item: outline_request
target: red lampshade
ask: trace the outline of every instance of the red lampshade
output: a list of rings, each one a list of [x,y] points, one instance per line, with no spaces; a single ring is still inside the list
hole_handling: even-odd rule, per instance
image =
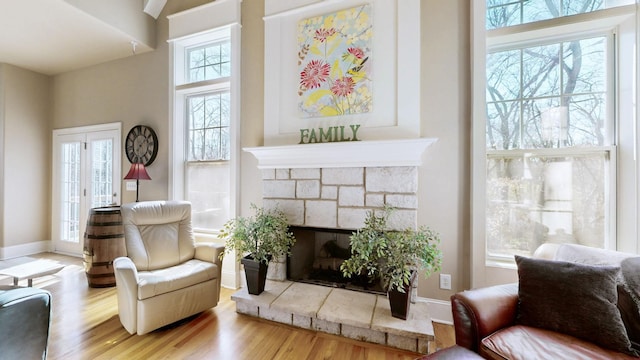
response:
[[[128,173],[127,174],[124,178],[125,179],[132,179],[141,180],[139,179],[147,180],[151,180],[151,179],[146,170],[144,164],[140,163],[133,163]]]

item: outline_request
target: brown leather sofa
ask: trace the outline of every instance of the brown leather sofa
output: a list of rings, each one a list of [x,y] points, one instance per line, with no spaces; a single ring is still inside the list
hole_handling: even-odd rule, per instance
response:
[[[51,317],[51,295],[48,291],[32,287],[0,286],[0,359],[45,359],[47,355],[47,349]]]
[[[634,279],[630,279],[631,283],[620,285],[621,279],[617,276],[613,291],[618,293],[612,306],[620,312],[623,325],[623,331],[630,341],[631,347],[629,352],[617,351],[596,342],[607,339],[605,331],[598,333],[609,320],[602,321],[599,312],[581,308],[584,300],[566,298],[566,302],[576,310],[581,318],[594,321],[595,342],[587,340],[543,326],[539,327],[534,323],[521,324],[519,312],[523,301],[519,294],[519,283],[493,286],[460,292],[451,297],[451,301],[457,346],[468,349],[487,359],[524,359],[528,360],[543,359],[608,359],[637,359],[638,339],[638,307],[625,307],[634,303],[628,295],[629,290],[638,302],[638,289]],[[633,258],[633,274],[639,273],[637,266],[638,255],[589,248],[582,254],[583,248],[572,244],[568,247],[555,245],[544,245],[536,251],[534,257],[544,261],[555,260],[600,266],[628,266],[624,264],[626,259]],[[568,292],[585,290],[585,294],[597,288],[592,281],[576,281],[564,287]],[[554,315],[553,308],[548,307],[543,310]],[[572,319],[563,320],[566,324],[560,326],[571,324]],[[549,279],[556,279],[552,273]],[[577,249],[580,254],[575,255]],[[520,284],[524,280],[520,277]]]

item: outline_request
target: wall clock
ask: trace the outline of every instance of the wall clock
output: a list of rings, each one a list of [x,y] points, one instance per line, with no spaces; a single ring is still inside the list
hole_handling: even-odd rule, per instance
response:
[[[150,127],[142,125],[135,125],[129,132],[125,140],[125,149],[128,160],[132,163],[143,163],[146,167],[153,163],[157,155],[158,147],[158,140],[155,131]]]

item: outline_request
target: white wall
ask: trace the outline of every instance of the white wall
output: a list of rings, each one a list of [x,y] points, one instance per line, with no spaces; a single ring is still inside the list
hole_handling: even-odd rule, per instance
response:
[[[20,255],[20,246],[24,251],[29,246],[34,246],[39,250],[46,250],[39,242],[49,239],[50,217],[49,207],[50,151],[51,146],[50,137],[49,113],[50,107],[50,78],[46,76],[3,63],[0,67],[0,93],[3,98],[0,102],[0,124],[2,128],[0,165],[2,174],[0,178],[2,203],[2,238],[0,238],[0,258],[14,257]]]
[[[120,0],[98,1],[72,0],[64,0],[68,3],[82,11],[87,13],[116,28],[129,35],[134,40],[141,44],[144,44],[152,48],[156,48],[156,23],[153,18],[142,11],[143,7],[143,0]]]
[[[419,284],[419,295],[430,298],[447,299],[456,291],[467,288],[469,283],[470,195],[470,104],[469,41],[469,2],[465,0],[422,0],[422,102],[421,106],[422,136],[439,138],[438,142],[428,148],[424,156],[425,161],[420,173],[419,196],[419,223],[431,226],[441,234],[443,256],[442,273],[452,274],[452,291],[439,290],[438,273]]]
[[[263,121],[264,105],[264,34],[262,17],[264,16],[264,0],[243,0],[241,9],[242,15],[242,34],[241,38],[242,48],[241,101],[242,105],[241,114],[241,147],[251,147],[264,145],[263,134],[264,125]],[[252,214],[250,207],[251,202],[260,205],[262,201],[261,173],[257,168],[257,160],[249,153],[242,151],[241,156],[239,213],[246,216]]]
[[[166,42],[162,47],[155,51],[56,76],[53,82],[53,128],[58,129],[84,125],[94,125],[106,123],[122,122],[123,138],[133,126],[139,124],[150,126],[155,130],[158,137],[159,149],[156,160],[147,169],[152,181],[141,181],[139,192],[140,200],[167,199],[167,169],[168,77],[168,58],[161,51],[167,47]],[[135,191],[122,191],[122,203],[135,201]],[[130,165],[123,150],[121,161],[122,166],[121,173],[126,175]]]

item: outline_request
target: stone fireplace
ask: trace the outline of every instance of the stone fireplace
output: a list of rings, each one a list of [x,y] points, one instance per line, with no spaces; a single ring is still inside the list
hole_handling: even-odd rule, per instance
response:
[[[286,214],[291,226],[300,235],[335,238],[342,249],[348,247],[348,234],[363,226],[367,212],[380,209],[387,205],[395,207],[388,224],[395,229],[413,228],[417,227],[418,195],[418,167],[421,163],[423,151],[436,139],[411,139],[390,141],[368,141],[265,147],[244,149],[256,155],[262,174],[263,206],[267,208],[279,208]],[[305,263],[325,262],[324,267],[339,260],[333,256],[326,256],[326,261],[319,259],[306,259]],[[310,256],[299,254],[303,245],[301,241],[293,250],[293,256]],[[294,281],[306,277],[298,273],[299,269],[294,269]],[[319,252],[316,244],[303,246]]]
[[[279,208],[285,213],[297,239],[292,251],[293,255],[302,257],[302,263],[290,265],[289,276],[293,281],[285,279],[284,262],[276,272],[275,281],[267,280],[266,291],[257,297],[242,289],[233,295],[237,312],[295,326],[418,352],[426,353],[434,339],[427,303],[423,301],[413,302],[408,320],[392,318],[386,296],[382,291],[352,291],[350,287],[324,283],[317,287],[316,280],[308,281],[305,268],[313,268],[314,262],[333,269],[337,268],[340,257],[335,250],[322,249],[326,243],[334,241],[338,252],[343,252],[348,246],[348,237],[354,230],[363,226],[367,212],[382,209],[386,204],[396,208],[388,222],[395,229],[417,227],[419,171],[424,150],[436,140],[424,138],[388,141],[368,141],[245,148],[257,158],[262,175],[263,206],[267,208]],[[275,263],[270,262],[269,273],[273,271]]]

